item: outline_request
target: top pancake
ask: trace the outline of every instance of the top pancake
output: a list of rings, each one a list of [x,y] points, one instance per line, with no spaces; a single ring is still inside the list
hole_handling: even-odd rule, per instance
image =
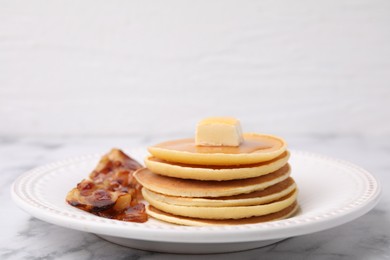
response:
[[[249,133],[243,134],[244,141],[239,147],[223,146],[197,146],[193,138],[170,141],[164,142],[148,148],[149,152],[155,157],[170,162],[200,165],[239,165],[252,164],[271,160],[279,156],[286,151],[287,145],[285,141],[281,138],[272,135]]]

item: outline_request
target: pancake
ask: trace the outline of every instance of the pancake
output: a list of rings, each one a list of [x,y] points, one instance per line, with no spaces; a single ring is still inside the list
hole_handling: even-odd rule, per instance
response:
[[[176,215],[195,218],[210,219],[237,219],[246,218],[254,216],[260,216],[269,214],[277,212],[289,206],[295,202],[297,197],[297,193],[298,193],[296,189],[287,195],[275,201],[265,204],[247,206],[225,207],[217,207],[185,206],[179,205],[169,204],[165,202],[158,200],[158,197],[150,196],[150,193],[143,187],[142,192],[144,197],[148,202],[152,206],[158,209],[171,214]]]
[[[182,179],[164,176],[152,173],[149,169],[145,168],[138,170],[134,173],[134,176],[139,183],[144,187],[152,191],[166,195],[186,197],[214,197],[229,196],[248,193],[266,188],[282,181],[288,178],[290,173],[290,167],[288,163],[281,168],[274,172],[269,174],[257,177],[239,180],[217,181],[203,181],[186,179]]]
[[[286,151],[287,143],[281,138],[270,135],[250,133],[243,134],[244,141],[239,147],[225,146],[196,146],[194,138],[176,140],[172,141],[164,142],[148,148],[149,152],[155,157],[170,162],[201,165],[238,165],[253,164],[271,160],[279,156]]]
[[[227,180],[251,178],[267,174],[277,170],[286,164],[290,156],[290,152],[286,151],[283,154],[269,161],[254,164],[234,166],[204,166],[175,163],[170,163],[152,156],[147,157],[145,160],[145,164],[148,169],[154,173],[167,176],[186,179],[207,180],[215,180],[220,181]]]
[[[161,201],[165,203],[186,206],[219,207],[247,206],[263,204],[271,202],[279,199],[287,195],[296,189],[296,185],[293,179],[290,177],[285,180],[281,182],[262,190],[255,191],[251,193],[246,194],[242,194],[231,196],[212,198],[193,198],[172,196],[160,194],[146,189],[142,191],[148,193],[148,197],[150,197],[156,200]]]
[[[162,221],[171,223],[179,225],[196,226],[211,226],[232,225],[253,224],[265,222],[278,220],[290,217],[296,213],[299,208],[296,201],[289,206],[280,211],[266,215],[253,217],[249,218],[239,219],[227,219],[223,220],[209,219],[189,218],[189,217],[178,216],[167,213],[157,209],[150,205],[146,207],[146,211],[148,215],[154,218]]]

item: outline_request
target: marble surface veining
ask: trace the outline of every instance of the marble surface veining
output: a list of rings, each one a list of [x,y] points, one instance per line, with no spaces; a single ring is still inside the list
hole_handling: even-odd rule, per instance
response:
[[[281,242],[266,247],[245,251],[226,254],[202,255],[185,255],[167,254],[137,250],[120,246],[107,242],[92,234],[69,229],[50,224],[32,217],[17,207],[10,198],[10,186],[17,176],[34,167],[57,160],[80,155],[94,153],[101,153],[113,147],[128,148],[146,146],[165,138],[146,138],[142,139],[135,137],[108,138],[54,137],[50,138],[6,137],[0,138],[0,199],[1,203],[0,212],[1,219],[0,226],[0,260],[15,259],[173,259],[307,259],[390,259],[390,178],[388,174],[390,167],[390,142],[383,142],[383,138],[370,138],[362,136],[338,136],[307,135],[309,136],[291,136],[287,138],[291,148],[311,151],[351,161],[369,170],[381,182],[383,189],[382,199],[376,207],[365,215],[353,221],[335,228],[311,234],[291,238]]]

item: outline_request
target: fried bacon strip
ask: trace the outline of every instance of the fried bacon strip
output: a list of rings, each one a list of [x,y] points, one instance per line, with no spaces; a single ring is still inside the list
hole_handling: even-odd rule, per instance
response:
[[[145,222],[148,218],[145,209],[145,205],[139,202],[142,198],[141,189],[142,187],[133,176],[134,171],[143,167],[137,161],[131,158],[119,149],[112,149],[109,153],[103,156],[94,170],[90,173],[89,178],[83,180],[67,194],[66,200],[70,205],[99,216],[107,218],[133,222]]]

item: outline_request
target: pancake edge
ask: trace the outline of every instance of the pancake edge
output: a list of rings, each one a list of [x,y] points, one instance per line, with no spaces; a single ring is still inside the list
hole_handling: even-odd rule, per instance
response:
[[[283,175],[268,181],[257,184],[232,188],[221,191],[215,191],[206,193],[199,191],[189,193],[189,192],[185,190],[179,191],[175,189],[166,188],[151,184],[143,182],[138,175],[139,175],[142,170],[148,170],[147,168],[143,168],[136,171],[133,175],[136,179],[143,187],[155,192],[167,195],[185,197],[215,197],[230,196],[249,193],[258,190],[264,189],[271,186],[276,184],[286,179],[290,176],[291,171],[291,167],[287,163],[288,169]],[[172,177],[162,176],[168,178],[174,178]]]
[[[182,206],[203,207],[224,207],[245,206],[249,206],[269,203],[273,201],[277,200],[287,195],[297,188],[295,181],[285,189],[277,193],[272,193],[268,195],[261,197],[257,197],[241,199],[233,199],[219,200],[211,198],[207,198],[195,197],[194,198],[188,197],[184,197],[165,195],[147,189],[143,192],[149,193],[147,194],[157,200],[170,204]]]
[[[265,204],[249,206],[225,207],[200,207],[182,206],[170,204],[156,200],[150,197],[148,193],[144,192],[143,188],[142,193],[145,199],[149,204],[156,208],[160,210],[171,214],[176,215],[187,217],[197,218],[212,219],[233,219],[248,218],[248,217],[265,215],[279,211],[287,207],[292,204],[296,200],[298,192],[296,188],[290,195],[283,199],[278,200],[278,201]]]
[[[291,217],[297,213],[299,209],[299,205],[296,201],[293,209],[285,215],[278,218],[273,219],[265,221],[260,221],[252,223],[224,223],[224,220],[218,221],[219,220],[212,221],[215,223],[210,223],[209,220],[200,219],[176,216],[169,213],[163,212],[159,214],[149,208],[153,206],[147,205],[146,210],[147,214],[153,218],[159,221],[165,222],[176,225],[189,226],[221,226],[244,225],[250,225],[262,223],[275,221],[285,219]],[[237,219],[237,222],[243,220],[241,219]],[[229,222],[234,222],[233,220]]]
[[[224,169],[215,169],[205,168],[208,166],[206,164],[204,168],[199,168],[176,165],[172,162],[158,162],[151,160],[153,156],[149,156],[145,158],[144,162],[147,168],[154,173],[165,176],[185,179],[206,180],[220,181],[251,178],[260,176],[268,174],[277,170],[284,166],[288,161],[290,157],[290,152],[287,150],[285,150],[286,156],[279,159],[268,164],[263,165],[259,166],[245,167],[245,165],[241,165],[241,168]],[[273,160],[279,157],[277,157],[269,161]],[[269,162],[266,161],[262,163]]]

